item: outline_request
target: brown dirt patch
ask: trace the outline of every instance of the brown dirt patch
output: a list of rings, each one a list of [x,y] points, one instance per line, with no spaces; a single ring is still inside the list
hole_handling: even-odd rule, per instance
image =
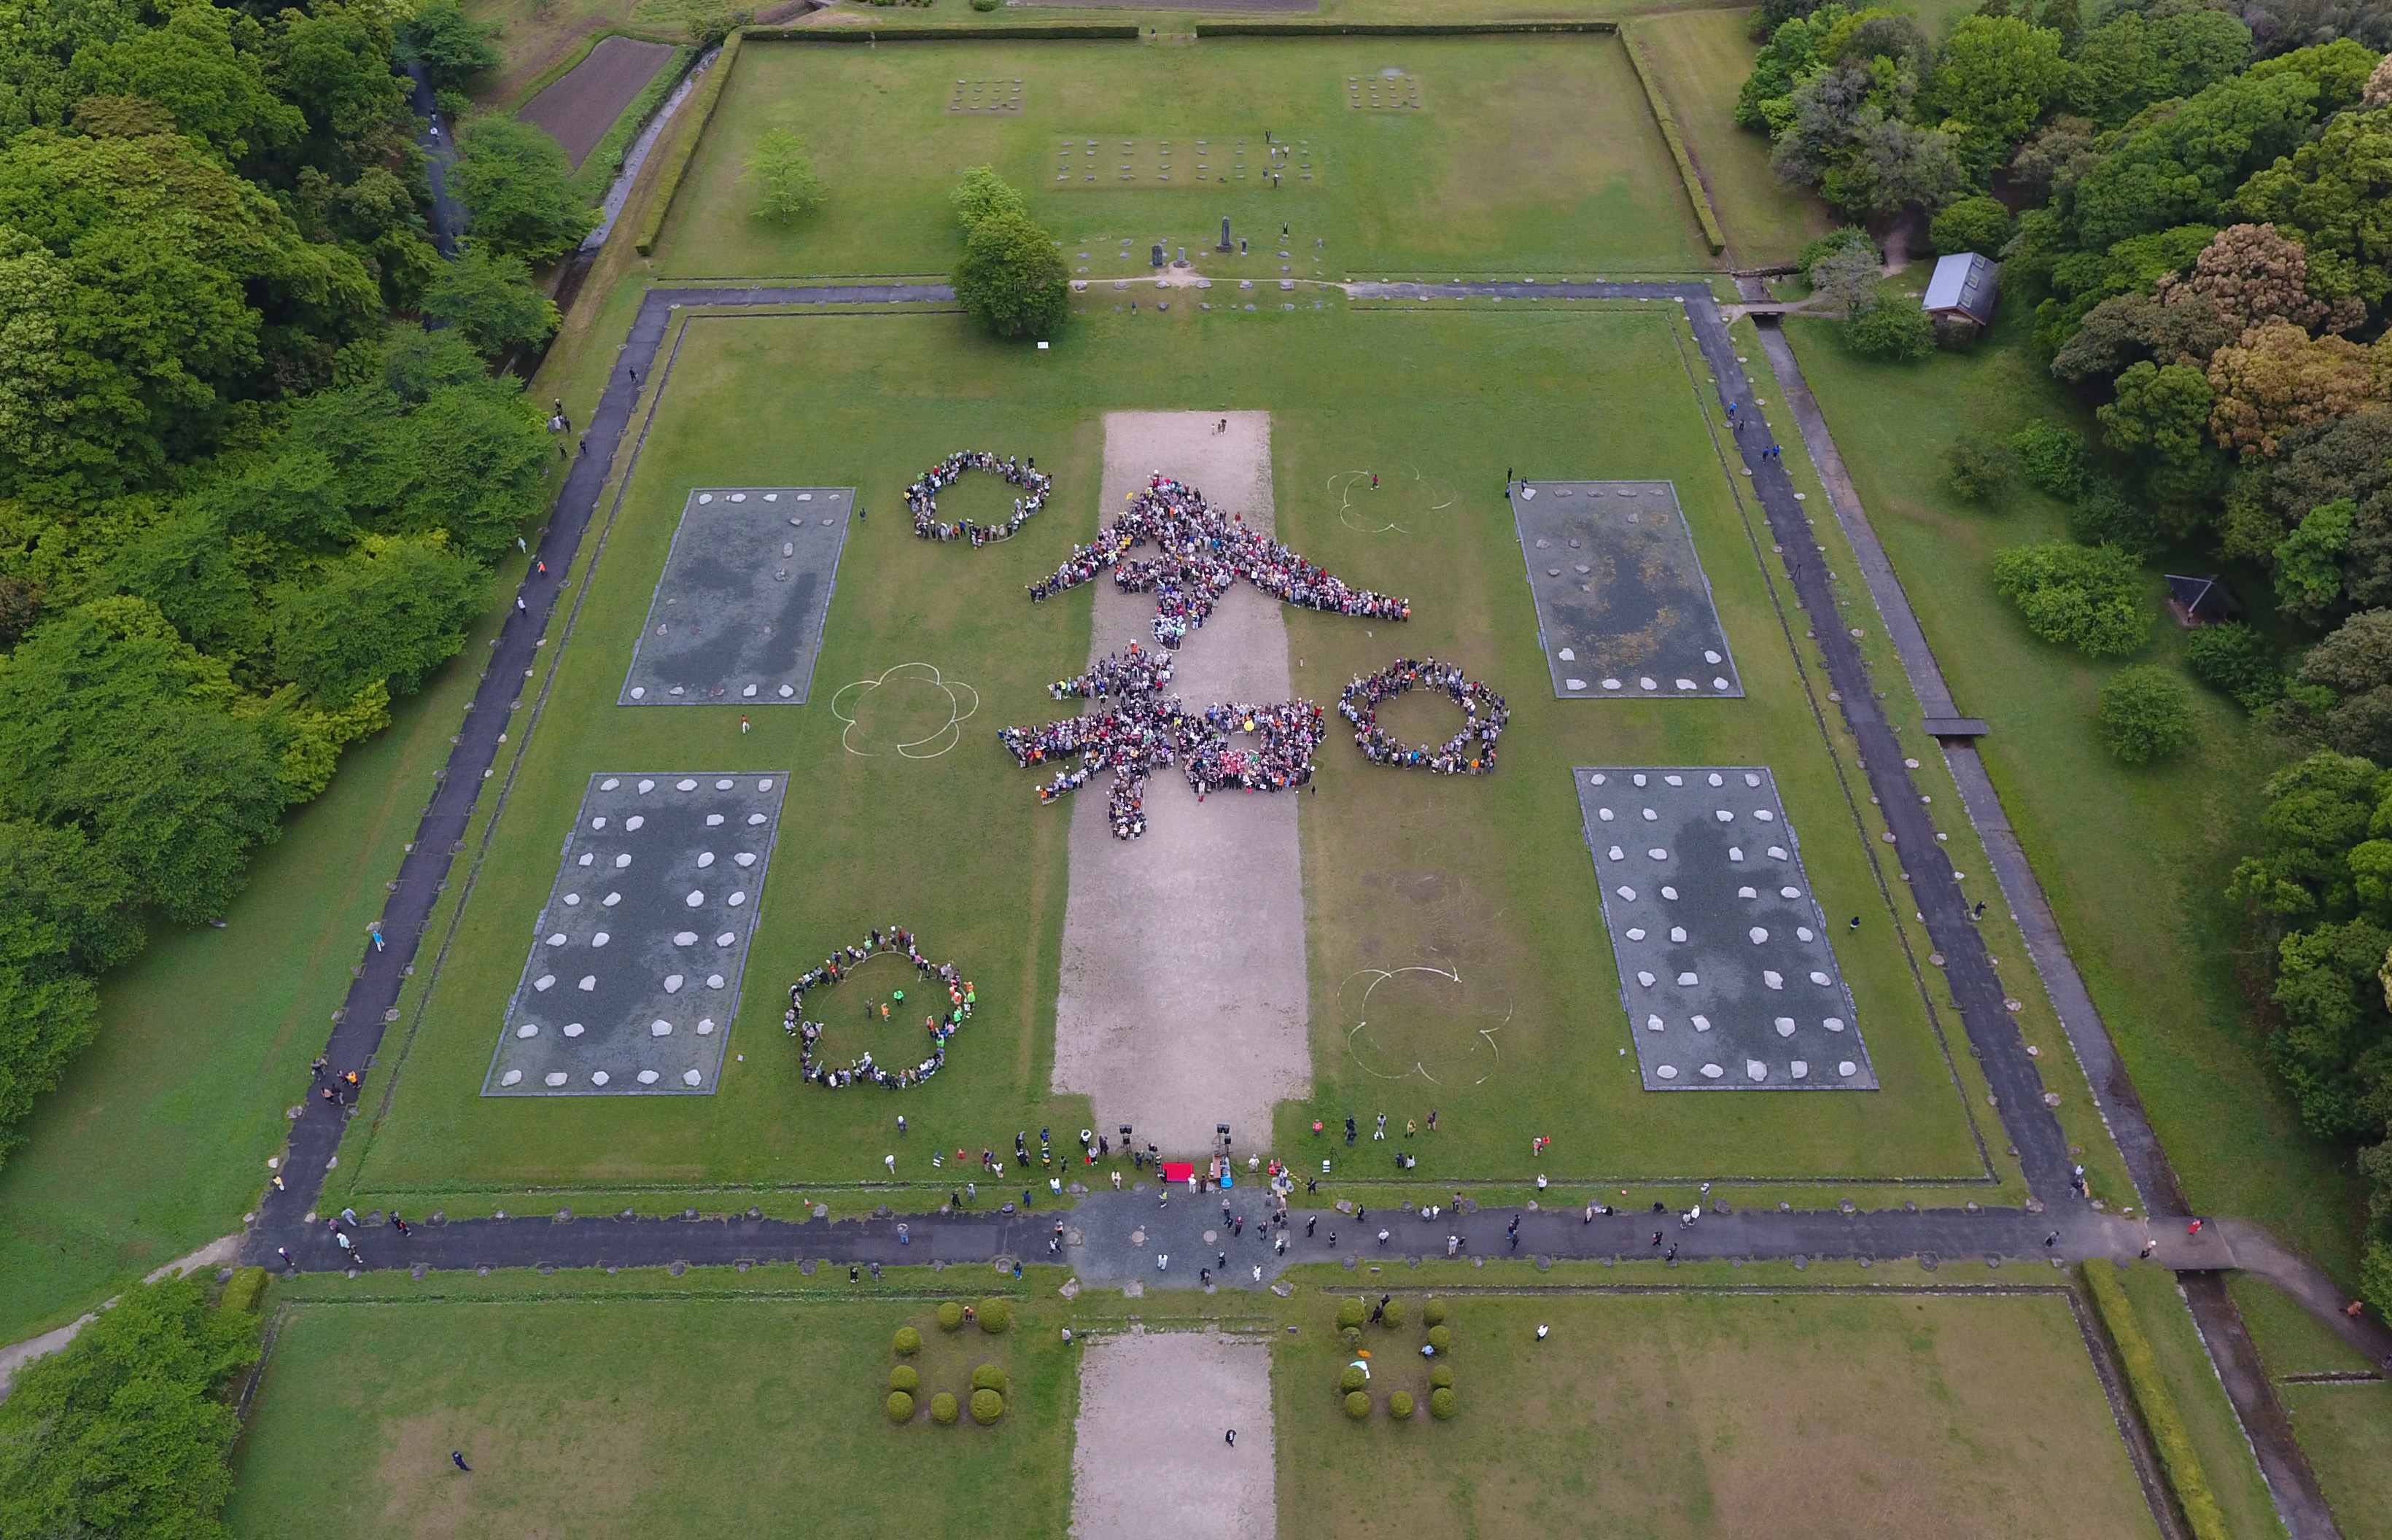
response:
[[[1305,912],[1295,795],[1234,795],[1197,800],[1175,768],[1148,783],[1149,833],[1133,842],[1112,836],[1101,778],[1074,795],[1053,1084],[1057,1092],[1092,1095],[1098,1128],[1128,1123],[1167,1151],[1185,1156],[1211,1147],[1215,1125],[1227,1120],[1250,1148],[1268,1136],[1273,1103],[1309,1093]],[[1272,527],[1269,414],[1228,413],[1229,432],[1213,432],[1223,413],[1108,413],[1101,506],[1110,513],[1155,470],[1179,477],[1265,529]],[[1178,651],[1173,689],[1192,704],[1282,701],[1293,696],[1282,607],[1241,583]],[[1152,597],[1124,594],[1106,577],[1096,584],[1092,655],[1104,655],[1137,639],[1151,644]]]
[[[1268,1345],[1209,1332],[1107,1336],[1090,1344],[1084,1356],[1074,1452],[1071,1534],[1077,1540],[1105,1540],[1130,1534],[1148,1540],[1271,1540],[1276,1532],[1275,1450]],[[1234,1448],[1223,1437],[1229,1428],[1238,1431]]]
[[[532,99],[517,114],[518,119],[546,130],[558,140],[576,172],[630,103],[672,57],[674,50],[667,45],[613,36],[601,40],[579,64]]]

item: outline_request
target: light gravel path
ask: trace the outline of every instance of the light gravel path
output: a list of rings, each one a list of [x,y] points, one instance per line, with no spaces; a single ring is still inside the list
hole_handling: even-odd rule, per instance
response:
[[[1310,1092],[1304,902],[1295,794],[1237,794],[1198,800],[1176,768],[1151,779],[1146,791],[1147,834],[1131,842],[1112,835],[1102,777],[1074,795],[1053,1089],[1094,1097],[1097,1128],[1130,1125],[1166,1152],[1186,1158],[1211,1149],[1216,1124],[1229,1123],[1242,1148],[1264,1147],[1273,1103]],[[1269,414],[1228,413],[1227,433],[1215,432],[1222,413],[1108,413],[1101,505],[1108,519],[1157,470],[1183,480],[1266,531],[1273,527]],[[1293,696],[1281,606],[1240,583],[1178,651],[1172,690],[1194,706],[1223,701],[1274,703]],[[1136,641],[1151,646],[1152,597],[1123,594],[1107,576],[1097,580],[1092,658]]]
[[[1269,1540],[1276,1533],[1275,1462],[1268,1347],[1262,1341],[1207,1333],[1133,1334],[1103,1337],[1088,1344],[1083,1362],[1074,1453],[1072,1534],[1075,1540]],[[1224,1436],[1236,1430],[1234,1447]]]

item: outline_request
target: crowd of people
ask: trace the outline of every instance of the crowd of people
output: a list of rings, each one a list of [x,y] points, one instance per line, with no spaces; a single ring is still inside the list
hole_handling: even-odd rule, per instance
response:
[[[948,1042],[972,1015],[977,992],[952,964],[934,964],[917,950],[913,934],[894,926],[870,931],[863,942],[839,949],[793,984],[784,1029],[800,1041],[801,1080],[835,1090],[864,1082],[898,1090],[922,1084],[944,1066]],[[877,1063],[869,1051],[846,1068],[832,1068],[818,1062],[813,1050],[826,1026],[803,1018],[805,993],[842,980],[865,962],[883,953],[901,953],[913,964],[920,978],[945,989],[948,1009],[926,1016],[924,1027],[930,1039],[930,1054],[918,1063],[892,1070]],[[879,1020],[889,1019],[890,1006],[878,1006]],[[901,990],[893,994],[894,1003],[904,1003]]]
[[[1241,577],[1282,602],[1346,615],[1397,621],[1410,618],[1409,602],[1354,588],[1245,523],[1242,515],[1217,511],[1194,488],[1157,472],[1145,489],[1130,495],[1130,507],[1090,545],[1079,547],[1055,573],[1029,587],[1034,602],[1085,583],[1109,566],[1124,591],[1156,593],[1155,639],[1165,647],[1176,647],[1208,616],[1220,595]],[[1128,552],[1151,542],[1161,553],[1151,560],[1129,561]]]
[[[1049,686],[1056,699],[1085,698],[1112,705],[1034,730],[1008,727],[998,736],[1022,768],[1079,757],[1038,790],[1042,803],[1073,793],[1101,770],[1112,773],[1108,814],[1116,838],[1132,839],[1144,834],[1143,795],[1149,777],[1158,770],[1177,763],[1199,796],[1223,790],[1280,791],[1302,786],[1311,779],[1313,756],[1325,736],[1321,708],[1303,700],[1263,705],[1233,703],[1192,710],[1162,692],[1172,674],[1168,653],[1148,652],[1136,643],[1098,661],[1087,674]]]
[[[1372,763],[1406,768],[1424,768],[1438,774],[1487,774],[1495,769],[1497,742],[1508,721],[1508,709],[1502,697],[1482,683],[1468,679],[1461,668],[1428,658],[1417,661],[1403,658],[1371,675],[1358,677],[1341,694],[1339,711],[1356,729],[1355,741]],[[1376,722],[1379,705],[1423,684],[1444,691],[1466,715],[1462,730],[1441,746],[1419,747],[1403,744]]]
[[[1020,459],[986,451],[956,451],[928,471],[905,490],[905,498],[917,537],[941,541],[966,540],[975,548],[1012,537],[1028,519],[1042,510],[1051,488],[1051,478],[1035,469],[1034,459]],[[952,524],[938,521],[936,498],[939,492],[957,482],[967,471],[986,471],[1022,489],[1025,495],[1014,500],[1012,515],[1001,525],[987,525],[966,520]]]

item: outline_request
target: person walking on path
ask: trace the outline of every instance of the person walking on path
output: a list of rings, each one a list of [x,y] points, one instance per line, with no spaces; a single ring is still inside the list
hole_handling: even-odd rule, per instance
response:
[[[1236,1437],[1236,1430],[1232,1429],[1226,1430],[1225,1436],[1225,1443],[1229,1448],[1234,1448]]]
[[[462,1451],[452,1451],[451,1459],[456,1469],[462,1472],[470,1472],[471,1469],[462,1456]]]
[[[318,1055],[310,1062],[311,1081],[318,1082],[323,1081],[329,1072],[329,1061],[324,1055]]]

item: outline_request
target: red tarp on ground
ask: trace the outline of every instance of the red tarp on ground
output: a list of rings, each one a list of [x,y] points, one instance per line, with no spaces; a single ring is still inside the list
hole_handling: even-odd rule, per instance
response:
[[[1165,1181],[1176,1183],[1185,1183],[1194,1176],[1195,1169],[1192,1163],[1166,1163],[1162,1165],[1162,1172]]]

